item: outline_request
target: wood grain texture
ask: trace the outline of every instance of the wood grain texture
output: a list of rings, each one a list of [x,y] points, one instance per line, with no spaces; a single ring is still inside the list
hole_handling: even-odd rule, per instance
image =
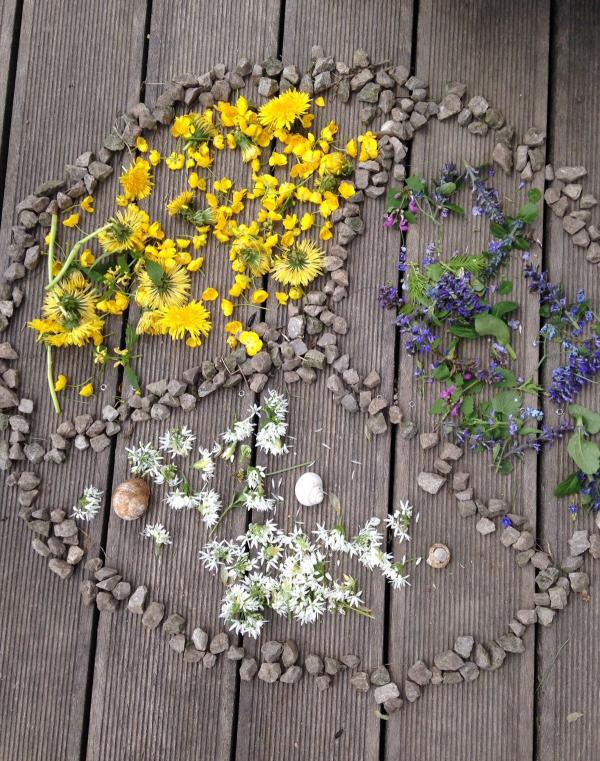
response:
[[[143,18],[141,2],[114,6],[109,14],[104,3],[78,7],[69,2],[43,4],[26,1],[23,14],[0,241],[3,263],[16,203],[47,178],[62,176],[64,162],[72,162],[83,150],[99,148],[115,114],[139,87]],[[16,492],[3,486],[0,495],[2,518],[0,533],[0,621],[0,700],[2,719],[0,759],[79,758],[83,725],[93,611],[82,607],[77,590],[79,574],[63,583],[47,569],[46,562],[30,549],[31,533],[17,517]],[[46,275],[44,263],[27,278],[27,297],[2,340],[11,340],[20,351],[21,395],[35,400],[34,435],[46,439],[60,422],[53,411],[45,383],[45,351],[34,342],[33,332],[23,327],[39,310]],[[87,484],[105,488],[109,451],[95,458],[74,451],[66,465],[34,468],[42,473],[44,497],[35,506],[70,509]],[[90,352],[62,351],[55,352],[55,371],[67,373],[72,383],[82,383],[94,372]],[[88,410],[99,413],[102,405],[114,400],[114,381],[102,395],[85,403],[74,390],[63,392],[63,421]],[[90,544],[100,539],[101,518],[90,526]],[[107,208],[99,199],[97,215],[105,213]]]
[[[371,700],[350,687],[350,673],[339,673],[328,691],[320,693],[309,674],[298,685],[269,685],[259,681],[241,684],[236,758],[246,761],[265,761],[278,758],[299,759],[378,759],[380,724],[374,714]],[[349,415],[334,403],[325,383],[330,370],[325,370],[314,385],[294,384],[287,388],[290,404],[290,428],[296,461],[317,460],[313,468],[323,477],[326,491],[339,496],[344,524],[351,533],[373,515],[383,518],[387,513],[392,433],[366,440],[363,415]],[[395,329],[377,307],[377,286],[395,277],[400,238],[381,229],[381,203],[367,199],[364,206],[365,232],[348,246],[349,297],[333,309],[348,320],[349,333],[339,339],[340,352],[350,354],[350,363],[363,378],[373,367],[381,372],[382,384],[376,391],[391,400],[394,386],[393,350]],[[372,60],[409,64],[413,6],[401,2],[388,12],[386,29],[382,29],[373,4],[358,2],[322,4],[312,0],[287,3],[282,56],[285,63],[296,63],[304,70],[309,66],[311,46],[321,44],[326,54],[351,64],[353,51],[361,47],[368,51]],[[303,627],[272,615],[268,629],[256,645],[256,653],[265,640],[293,638],[298,644],[302,658],[311,653],[336,656],[350,652],[360,655],[363,667],[373,668],[383,660],[385,587],[381,578],[348,565],[350,572],[358,574],[364,594],[365,605],[374,611],[373,621],[359,616],[326,616],[316,625]],[[338,519],[329,500],[317,508],[299,508],[292,490],[298,473],[286,475],[280,490],[286,501],[285,510],[279,509],[277,521],[289,527],[296,520],[304,520],[306,530],[312,530],[318,522],[332,527]],[[320,118],[323,123],[334,117],[339,123],[340,144],[362,131],[356,101],[347,107],[326,94],[327,106]],[[285,309],[272,317],[280,327],[288,324]],[[276,385],[285,390],[280,377]],[[337,573],[347,566],[344,560]]]
[[[201,756],[222,761],[230,759],[236,693],[236,664],[221,657],[213,671],[185,661],[170,649],[163,631],[147,632],[138,617],[125,612],[100,620],[87,758],[177,758],[183,761]],[[270,0],[262,0],[240,7],[238,3],[153,2],[146,90],[150,103],[163,88],[160,84],[185,71],[200,75],[222,60],[231,69],[243,55],[257,62],[276,52],[279,4]],[[145,520],[129,526],[111,514],[107,543],[108,556],[133,584],[147,584],[153,599],[166,603],[168,613],[177,612],[185,617],[188,636],[199,625],[212,636],[222,629],[219,619],[220,601],[223,590],[220,581],[202,568],[197,553],[208,540],[208,531],[195,512],[174,513],[162,500],[165,491],[154,487],[148,521],[164,523],[171,532],[174,546],[166,548],[160,561],[155,558],[149,540],[139,537]],[[199,402],[195,410],[184,415],[180,410],[164,423],[138,424],[129,440],[121,440],[116,453],[114,485],[128,476],[125,447],[148,441],[158,442],[158,436],[172,426],[186,424],[198,435],[198,445],[209,447],[234,419],[241,417],[255,397],[244,385],[220,392]],[[213,332],[201,348],[194,350],[165,338],[148,337],[140,341],[142,378],[145,383],[160,378],[181,378],[182,371],[207,359],[228,355],[223,328],[225,321],[217,302],[206,303],[213,316]],[[204,273],[193,277],[193,295],[198,299],[209,284],[225,296],[232,279],[227,247],[212,240],[200,253],[206,257]],[[161,166],[157,183],[160,188],[143,207],[162,221],[168,234],[190,234],[191,228],[180,221],[166,218],[165,202],[186,188],[187,172],[171,172]],[[216,159],[215,172],[247,186],[250,179],[249,167],[240,165],[238,155],[227,150]],[[233,483],[231,466],[220,464],[214,486],[228,503]],[[240,512],[225,520],[218,536],[235,536],[243,530],[245,515]],[[164,153],[173,150],[174,142],[166,127],[150,142]],[[134,308],[130,317],[133,323],[139,315]],[[127,735],[127,750],[123,750],[123,735]]]
[[[567,758],[598,758],[598,718],[597,685],[600,678],[600,661],[593,637],[600,624],[600,599],[596,590],[598,565],[586,552],[584,568],[591,576],[591,600],[584,602],[579,595],[571,593],[567,610],[561,611],[552,627],[542,630],[539,637],[536,706],[538,740],[536,757],[550,761]],[[600,137],[597,126],[600,101],[594,74],[600,64],[597,36],[600,13],[597,3],[580,1],[557,5],[551,53],[554,71],[550,100],[550,160],[554,167],[579,164],[587,167],[588,175],[583,181],[584,193],[590,192],[597,196],[600,191]],[[575,529],[588,529],[598,532],[592,516],[583,510],[574,523],[568,513],[569,498],[556,499],[553,492],[556,484],[575,469],[564,446],[547,450],[542,460],[540,514],[543,539],[558,560],[569,556],[568,540]],[[574,246],[563,230],[561,221],[547,208],[548,234],[545,249],[545,265],[553,282],[563,282],[570,300],[574,299],[577,290],[583,287],[596,310],[600,299],[599,269],[585,260],[584,250]],[[599,406],[598,386],[590,384],[576,401],[597,410]],[[554,350],[544,378],[544,385],[551,383],[551,370],[565,359]],[[545,410],[552,425],[558,420],[557,405],[548,402]],[[567,714],[579,711],[584,715],[574,723],[567,723]],[[592,223],[597,225],[600,215],[596,207],[592,212]]]
[[[533,569],[518,569],[512,553],[501,546],[497,534],[482,538],[475,530],[476,518],[461,519],[448,486],[433,498],[419,491],[416,485],[418,471],[431,471],[437,450],[421,451],[418,439],[411,440],[397,459],[394,496],[413,499],[421,517],[413,539],[413,551],[425,556],[430,543],[441,541],[450,547],[453,558],[448,570],[437,571],[425,566],[418,570],[410,595],[393,595],[390,631],[390,663],[395,675],[404,677],[407,669],[419,656],[431,664],[434,655],[451,647],[457,635],[470,634],[482,642],[503,635],[516,609],[532,602]],[[548,8],[546,3],[460,2],[420,2],[417,36],[416,74],[430,83],[431,93],[438,100],[448,79],[467,83],[469,97],[482,93],[493,107],[500,108],[519,135],[534,124],[543,128],[546,120]],[[435,759],[451,761],[525,759],[532,755],[534,639],[531,629],[526,635],[526,654],[508,658],[500,672],[482,674],[475,684],[429,687],[416,705],[405,707],[401,716],[386,723],[386,758]],[[453,119],[443,124],[435,121],[413,141],[411,171],[432,177],[447,162],[476,164],[491,160],[492,134],[483,140],[472,136]],[[456,468],[470,472],[476,495],[484,500],[503,496],[516,512],[527,516],[535,532],[536,502],[536,464],[532,458],[518,464],[512,476],[496,476],[485,456],[466,454]],[[520,360],[520,373],[527,377],[536,371],[537,353],[528,337],[538,332],[537,306],[527,299],[519,261],[512,262],[508,276],[514,278],[514,297],[525,305],[519,312],[524,332],[512,340]],[[412,409],[419,431],[433,430],[435,423],[428,412],[437,392],[429,388],[422,399],[414,376],[414,360],[401,351],[400,374],[400,406],[406,415]],[[488,240],[487,224],[470,215],[470,197],[461,196],[468,210],[466,218],[443,224],[443,251],[482,251]],[[409,233],[409,256],[421,259],[426,244],[435,238],[435,232],[422,223]],[[526,197],[517,193],[515,176],[505,178],[499,169],[494,180],[510,211]],[[525,25],[532,32],[525,40],[519,31]]]
[[[9,77],[13,47],[16,36],[17,0],[0,0],[0,148],[4,150],[4,141],[8,139],[8,135],[4,135],[5,127],[5,112],[12,102],[13,93],[8,91]]]

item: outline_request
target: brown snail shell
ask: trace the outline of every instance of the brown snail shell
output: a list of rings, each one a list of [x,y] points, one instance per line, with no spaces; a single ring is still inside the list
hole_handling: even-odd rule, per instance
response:
[[[134,478],[121,483],[114,491],[112,497],[112,505],[113,509],[118,516],[124,520],[129,521],[137,520],[145,514],[148,508],[150,493],[149,485],[142,479]]]
[[[449,549],[445,544],[439,543],[435,543],[430,547],[426,561],[431,567],[439,569],[446,567],[449,563],[451,558],[451,554]]]

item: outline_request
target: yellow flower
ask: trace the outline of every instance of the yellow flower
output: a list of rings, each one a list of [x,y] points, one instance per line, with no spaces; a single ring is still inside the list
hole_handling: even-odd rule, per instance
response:
[[[274,279],[286,285],[299,286],[306,286],[323,272],[324,254],[311,240],[306,239],[295,243],[290,247],[283,250],[273,263],[272,274]]]
[[[295,286],[291,288],[290,287],[289,296],[292,300],[298,300],[302,298],[304,294],[303,288]]]
[[[273,167],[282,166],[287,165],[288,161],[287,156],[281,153],[273,152],[269,160],[269,165]]]
[[[153,187],[153,181],[151,171],[150,163],[144,159],[138,157],[120,177],[120,182],[126,196],[132,200],[139,200],[145,198],[151,194]]]
[[[95,201],[92,195],[88,195],[80,202],[80,208],[84,211],[90,214],[93,214],[95,210],[94,205]]]
[[[152,276],[147,269],[139,269],[138,274],[138,286],[135,296],[136,302],[144,308],[154,310],[174,306],[180,306],[184,304],[189,296],[191,287],[189,274],[184,267],[176,266],[162,268],[160,264],[152,262]],[[148,262],[147,267],[151,266]]]
[[[80,254],[80,263],[84,268],[88,268],[92,266],[96,260],[96,258],[91,249],[87,248]]]
[[[242,322],[235,320],[226,323],[225,328],[225,332],[230,334],[235,335],[241,331],[243,327]]]
[[[322,108],[326,105],[325,102],[324,98],[322,96],[318,96],[314,101],[315,105]]]
[[[136,334],[160,335],[161,331],[158,327],[157,323],[160,318],[160,314],[158,311],[148,310],[143,312],[138,321],[136,328]]]
[[[286,305],[289,299],[289,295],[287,293],[283,292],[277,292],[276,291],[275,296],[279,304],[284,305]]]
[[[162,333],[167,334],[174,340],[179,340],[187,336],[194,340],[196,347],[201,340],[201,336],[206,337],[210,333],[212,326],[209,313],[200,301],[193,300],[182,306],[173,306],[159,310],[159,317],[156,325]]]
[[[356,158],[358,154],[358,145],[356,140],[352,138],[346,145],[346,151],[351,158]]]
[[[360,162],[372,159],[376,159],[378,155],[378,145],[376,135],[371,131],[367,131],[366,133],[358,136],[358,141],[361,146],[359,158]]]
[[[66,388],[68,381],[67,377],[61,373],[57,379],[54,385],[54,389],[56,392],[60,392]]]
[[[310,213],[304,213],[300,221],[300,227],[302,231],[306,231],[311,228],[314,224],[315,220],[314,215]]]
[[[330,221],[326,221],[320,229],[319,234],[320,239],[324,241],[329,240],[333,237],[332,227],[332,223]]]
[[[155,149],[154,149],[150,151],[149,158],[150,164],[155,167],[160,163],[161,159],[161,155],[159,151]]]
[[[79,223],[80,217],[79,213],[72,213],[69,217],[63,220],[63,225],[68,228],[76,227]]]
[[[196,272],[201,269],[204,262],[204,257],[198,257],[200,258],[193,259],[188,263],[187,268],[189,272]]]
[[[135,143],[136,149],[142,153],[148,152],[149,146],[147,140],[141,135],[136,138]]]
[[[79,395],[85,398],[87,398],[93,395],[94,393],[94,387],[92,383],[88,383],[83,386],[79,392]]]
[[[230,317],[233,313],[234,309],[234,305],[230,300],[226,299],[221,299],[221,308],[223,313],[225,317]]]
[[[216,135],[213,139],[213,144],[217,150],[223,150],[225,146],[225,139],[223,135],[219,134],[220,135]]]
[[[246,349],[248,356],[253,356],[259,352],[263,348],[263,343],[258,334],[253,331],[242,331],[238,337],[240,342]]]
[[[209,287],[204,290],[202,295],[202,299],[206,301],[213,301],[217,299],[219,295],[218,291],[215,288]]]
[[[170,201],[167,205],[167,211],[170,216],[175,216],[181,213],[182,210],[189,207],[193,200],[195,195],[193,191],[184,191],[175,198]]]
[[[192,238],[192,243],[195,250],[197,250],[205,246],[206,246],[208,238],[207,238],[207,234],[203,233]]]
[[[166,158],[166,163],[169,168],[174,171],[181,170],[185,165],[185,155],[181,153],[172,152],[170,156]]]
[[[124,212],[118,212],[109,221],[108,227],[100,233],[98,239],[100,244],[107,253],[138,252],[144,249],[148,224],[148,215],[134,204],[130,204]]]
[[[268,299],[269,293],[262,289],[257,289],[252,295],[252,300],[251,298],[253,304],[261,304]]]
[[[108,360],[108,348],[103,345],[99,345],[94,347],[94,364],[105,365]]]
[[[216,192],[226,193],[233,187],[233,182],[228,177],[224,177],[220,180],[214,182],[214,188]]]
[[[129,305],[129,298],[123,292],[117,291],[113,299],[106,299],[98,302],[97,306],[97,310],[109,313],[115,315],[121,315]]]
[[[205,191],[207,186],[207,182],[205,178],[200,177],[197,172],[191,172],[188,178],[188,183],[191,188],[199,190]]]
[[[346,200],[353,196],[356,192],[354,187],[350,182],[342,181],[338,187],[339,194]]]
[[[260,108],[259,113],[259,119],[261,124],[276,130],[280,130],[289,129],[296,120],[307,112],[310,104],[310,97],[307,93],[291,89],[271,99]]]

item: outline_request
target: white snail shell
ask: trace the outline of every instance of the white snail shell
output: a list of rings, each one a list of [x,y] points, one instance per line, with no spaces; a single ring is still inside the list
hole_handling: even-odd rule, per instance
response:
[[[122,483],[114,490],[112,498],[112,505],[113,509],[118,516],[124,520],[129,521],[137,520],[144,515],[148,508],[150,492],[148,484],[143,479],[135,478]]]
[[[432,567],[438,569],[446,567],[450,561],[451,555],[449,548],[445,545],[441,543],[435,543],[430,547],[426,563]]]
[[[295,487],[295,496],[299,503],[304,506],[314,506],[320,504],[324,498],[323,483],[321,478],[317,473],[311,472],[306,472],[297,481]]]

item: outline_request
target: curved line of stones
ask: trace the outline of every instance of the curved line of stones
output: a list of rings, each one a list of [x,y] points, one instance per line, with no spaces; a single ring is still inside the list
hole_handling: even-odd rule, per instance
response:
[[[389,422],[398,425],[402,439],[416,435],[414,423],[403,422],[399,406],[373,393],[381,381],[376,369],[361,377],[337,346],[337,337],[348,332],[347,322],[328,307],[346,298],[349,281],[346,265],[349,243],[365,229],[359,206],[366,198],[382,197],[390,180],[401,184],[406,176],[407,143],[434,115],[441,121],[457,115],[459,124],[480,137],[494,130],[496,142],[492,158],[506,173],[516,170],[527,183],[543,168],[549,185],[544,200],[563,221],[563,227],[591,263],[600,263],[600,230],[591,223],[591,210],[598,202],[577,183],[587,174],[585,167],[562,167],[555,172],[545,161],[545,133],[532,126],[513,152],[515,128],[479,94],[464,104],[466,85],[449,81],[440,104],[428,99],[428,85],[401,66],[371,65],[366,51],[355,50],[352,67],[326,56],[321,48],[313,48],[311,69],[302,76],[297,68],[270,57],[260,65],[243,58],[232,72],[220,63],[201,76],[186,74],[174,78],[151,109],[141,102],[119,117],[96,157],[90,150],[65,167],[65,178],[46,181],[16,206],[17,224],[12,228],[8,256],[11,261],[0,280],[0,333],[5,331],[25,295],[19,283],[40,264],[41,246],[34,236],[36,228],[49,228],[52,213],[68,208],[81,196],[91,193],[113,173],[112,157],[134,148],[137,137],[173,121],[177,105],[208,107],[244,87],[250,76],[265,99],[296,85],[314,95],[333,90],[342,103],[357,95],[362,123],[369,126],[380,113],[388,119],[379,127],[379,159],[360,163],[355,174],[356,195],[332,216],[337,236],[326,257],[328,279],[321,291],[308,292],[301,306],[288,305],[289,322],[285,333],[262,323],[254,326],[269,348],[249,360],[241,350],[184,371],[183,379],[161,380],[147,384],[145,397],[132,394],[117,406],[105,405],[99,419],[86,414],[60,424],[47,451],[38,441],[23,445],[29,434],[33,400],[18,397],[19,374],[9,363],[20,357],[10,342],[0,342],[0,406],[3,428],[10,427],[10,442],[0,441],[0,470],[8,470],[17,461],[64,463],[70,447],[103,451],[123,426],[150,419],[166,420],[176,406],[188,411],[219,387],[232,388],[245,381],[253,392],[260,393],[273,370],[282,367],[286,384],[316,381],[316,371],[331,365],[337,374],[329,376],[326,386],[346,411],[366,413],[366,435],[378,435],[387,431],[386,408]],[[547,553],[535,549],[535,541],[523,517],[511,513],[512,525],[502,531],[501,542],[516,549],[516,562],[522,566],[530,562],[538,569],[535,608],[519,610],[505,634],[485,645],[468,636],[458,637],[452,650],[436,655],[430,668],[421,660],[409,667],[403,689],[406,700],[415,702],[425,685],[476,680],[480,669],[498,669],[507,654],[524,652],[522,637],[527,624],[550,625],[557,610],[565,607],[569,589],[586,595],[590,578],[579,570],[585,550],[600,558],[600,535],[577,531],[570,541],[572,555],[556,569]],[[131,594],[131,584],[96,556],[85,563],[87,577],[79,584],[84,603],[110,612],[123,600],[150,630],[161,625],[173,650],[182,653],[185,660],[213,668],[220,653],[240,662],[240,678],[292,683],[303,677],[295,642],[268,642],[263,645],[261,666],[222,631],[211,638],[197,627],[189,640],[182,631],[186,620],[174,612],[164,620],[164,604],[153,600],[146,606],[148,589],[141,585]],[[69,578],[85,554],[76,522],[62,510],[33,509],[41,479],[33,470],[9,475],[6,484],[18,487],[19,514],[34,534],[32,545],[61,579]],[[352,685],[364,693],[374,686],[374,700],[391,713],[402,706],[399,688],[384,665],[369,673],[357,670],[361,660],[351,653],[337,658],[308,654],[303,665],[321,691],[342,668],[353,669]],[[493,521],[509,509],[502,500],[477,501],[468,485],[468,473],[454,473],[453,483],[460,516],[480,515],[476,529],[483,535],[497,530]],[[435,463],[437,474],[420,474],[419,485],[431,493],[439,491],[463,450],[447,443]],[[571,208],[568,201],[579,202],[579,208]]]

